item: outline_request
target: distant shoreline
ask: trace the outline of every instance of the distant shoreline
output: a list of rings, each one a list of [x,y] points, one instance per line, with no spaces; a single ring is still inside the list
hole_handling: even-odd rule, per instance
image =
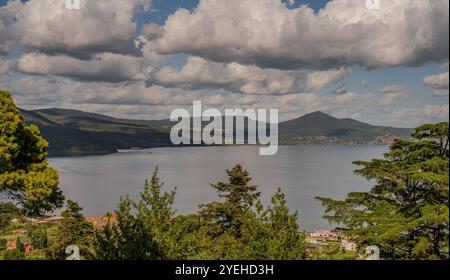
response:
[[[117,154],[137,154],[143,151],[148,150],[163,148],[176,148],[209,147],[254,147],[258,147],[261,145],[185,145],[183,146],[159,146],[155,147],[141,148],[133,150],[129,149],[118,149],[115,151],[80,151],[76,153],[64,152],[60,151],[56,152],[49,152],[48,158],[57,158],[80,157],[99,156],[103,156]],[[353,144],[347,143],[321,144],[315,143],[305,143],[303,144],[279,144],[279,146],[386,146],[391,145],[386,143],[351,143]],[[127,152],[120,152],[117,150],[123,150]]]

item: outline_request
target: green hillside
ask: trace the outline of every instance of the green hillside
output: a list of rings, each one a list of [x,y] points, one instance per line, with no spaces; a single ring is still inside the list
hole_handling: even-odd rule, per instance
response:
[[[93,113],[63,109],[44,109],[32,111],[20,110],[27,123],[38,125],[44,137],[49,143],[49,155],[74,155],[114,153],[119,149],[162,147],[171,146],[170,137],[170,130],[174,123],[167,120],[140,120],[120,119]],[[349,140],[359,143],[365,143],[381,137],[387,137],[386,141],[393,137],[408,137],[411,131],[410,129],[404,129],[374,126],[351,119],[339,119],[320,112],[315,112],[296,119],[281,123],[279,128],[280,144],[305,144],[303,137],[309,137],[308,143],[314,143],[321,144],[322,142],[314,139],[324,137],[331,139]]]
[[[378,137],[399,137],[406,138],[410,136],[412,129],[375,126],[352,119],[345,118],[343,119],[336,118],[321,112],[316,112],[302,116],[299,118],[281,123],[279,129],[280,133],[280,137],[284,139],[288,138],[305,137],[323,137],[352,140],[358,142],[372,141]]]
[[[141,147],[145,148],[156,147],[162,147],[171,145],[169,136],[170,126],[170,121],[150,121],[118,119],[98,114],[81,112],[82,111],[59,109],[45,109],[41,110],[30,111],[22,110],[22,114],[26,121],[39,127],[44,137],[49,143],[49,153],[52,155],[71,155],[94,154],[102,154],[116,152],[117,149],[127,149],[135,147]]]

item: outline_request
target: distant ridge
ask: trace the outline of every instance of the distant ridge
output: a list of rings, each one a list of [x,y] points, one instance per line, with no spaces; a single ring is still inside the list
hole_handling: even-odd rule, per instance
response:
[[[340,119],[321,112],[314,112],[298,118],[284,122],[280,124],[280,135],[286,137],[320,137],[320,136],[333,138],[353,140],[356,141],[369,141],[373,140],[377,137],[388,136],[405,137],[409,137],[412,129],[375,126],[349,118]]]
[[[162,147],[172,146],[170,139],[170,130],[174,123],[167,120],[135,120],[115,118],[95,113],[84,112],[76,110],[51,108],[30,111],[21,109],[21,113],[27,123],[38,125],[44,137],[49,143],[49,155],[76,155],[113,153],[120,149]],[[348,118],[340,119],[321,112],[315,112],[279,124],[280,144],[310,144],[357,143],[386,143],[395,137],[409,137],[411,129],[375,126]]]

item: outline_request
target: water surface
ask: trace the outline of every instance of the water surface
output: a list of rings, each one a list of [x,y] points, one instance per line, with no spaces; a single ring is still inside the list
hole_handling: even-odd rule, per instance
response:
[[[270,198],[280,186],[286,194],[287,203],[290,209],[299,211],[299,223],[302,229],[333,228],[322,219],[323,207],[313,197],[320,196],[343,199],[349,191],[367,191],[370,185],[364,178],[354,175],[352,161],[359,160],[369,160],[373,158],[381,158],[387,147],[374,145],[337,145],[333,146],[281,146],[276,156],[258,156],[258,147],[253,146],[231,147],[203,147],[159,148],[133,153],[114,154],[103,156],[95,156],[68,158],[51,158],[49,163],[59,171],[61,187],[66,197],[79,202],[86,215],[101,215],[114,209],[120,197],[127,194],[136,199],[143,187],[144,180],[150,176],[154,167],[159,165],[161,178],[165,183],[164,190],[169,190],[174,186],[178,186],[175,207],[180,214],[196,212],[199,204],[207,203],[218,199],[216,192],[208,185],[226,179],[225,169],[230,169],[235,163],[241,163],[248,169],[253,179],[253,183],[259,186],[262,193],[262,201],[266,205],[270,202]]]

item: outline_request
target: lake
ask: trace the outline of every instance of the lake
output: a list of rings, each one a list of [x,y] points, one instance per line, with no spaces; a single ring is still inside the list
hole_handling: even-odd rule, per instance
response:
[[[287,203],[290,209],[299,211],[299,224],[303,230],[334,228],[322,219],[323,207],[314,197],[319,196],[343,199],[348,192],[369,190],[370,184],[365,179],[354,175],[352,161],[380,158],[389,147],[380,145],[335,145],[333,146],[280,146],[277,154],[273,156],[258,156],[258,146],[157,148],[130,153],[120,153],[102,156],[96,156],[61,158],[50,158],[50,164],[59,171],[61,188],[67,199],[77,200],[84,209],[84,215],[101,215],[114,210],[121,196],[128,194],[133,198],[137,199],[146,179],[151,176],[154,167],[159,166],[161,179],[165,184],[164,189],[169,190],[174,186],[178,187],[175,204],[178,213],[183,214],[197,212],[199,204],[207,203],[218,199],[216,192],[210,187],[210,183],[226,180],[225,170],[240,162],[250,173],[253,179],[253,183],[259,186],[262,193],[262,202],[266,206],[279,186],[286,194]]]

